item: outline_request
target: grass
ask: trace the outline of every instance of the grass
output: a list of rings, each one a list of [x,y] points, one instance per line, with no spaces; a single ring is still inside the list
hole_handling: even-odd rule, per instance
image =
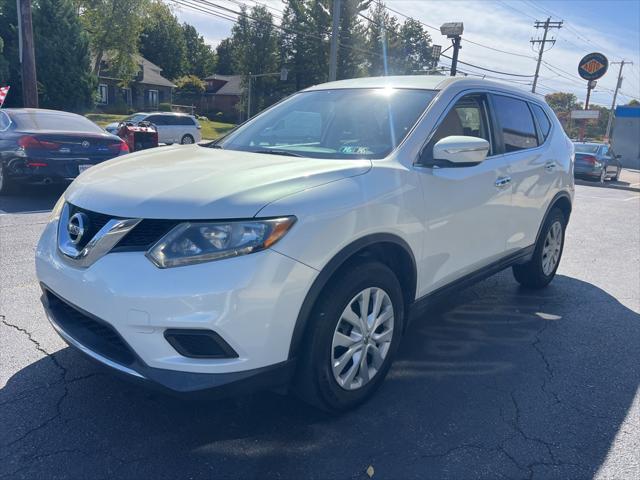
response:
[[[202,128],[202,138],[205,140],[214,140],[221,136],[236,126],[234,124],[211,121],[212,120],[198,120]],[[104,114],[92,113],[85,116],[103,128],[109,123],[122,121],[129,116],[127,115]]]

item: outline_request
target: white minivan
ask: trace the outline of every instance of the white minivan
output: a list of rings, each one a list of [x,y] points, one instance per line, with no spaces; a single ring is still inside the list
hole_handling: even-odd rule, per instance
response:
[[[179,113],[165,112],[145,113],[141,112],[132,115],[123,121],[136,124],[144,121],[152,123],[156,126],[158,133],[158,142],[165,144],[191,144],[201,142],[201,126],[195,116]],[[117,134],[120,122],[115,122],[108,124],[105,128],[106,131],[113,134]]]
[[[517,282],[528,288],[543,288],[553,279],[559,264],[574,194],[573,146],[543,98],[509,86],[477,79],[410,76],[345,80],[311,87],[262,112],[220,140],[207,144],[146,150],[100,164],[82,173],[59,200],[37,246],[36,263],[45,309],[54,328],[72,346],[128,377],[181,393],[209,389],[228,392],[287,385],[308,402],[328,411],[342,411],[362,403],[380,386],[402,342],[410,315],[435,298],[511,266]]]

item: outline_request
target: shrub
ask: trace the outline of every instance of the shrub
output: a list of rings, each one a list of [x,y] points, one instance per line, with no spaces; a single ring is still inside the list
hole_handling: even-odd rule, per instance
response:
[[[170,112],[172,111],[172,107],[170,103],[160,103],[158,106],[158,111],[166,112]]]

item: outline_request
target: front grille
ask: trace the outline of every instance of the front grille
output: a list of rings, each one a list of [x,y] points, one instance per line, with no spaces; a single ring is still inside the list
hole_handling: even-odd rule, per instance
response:
[[[45,291],[52,320],[66,333],[78,342],[93,351],[119,364],[128,366],[134,363],[136,358],[130,348],[113,328],[105,322],[96,319],[70,305],[49,291]]]
[[[112,251],[124,250],[131,251],[142,251],[147,250],[180,222],[176,220],[152,219],[144,219],[121,240]],[[69,204],[70,210],[70,216],[80,212],[86,214],[89,220],[89,232],[83,236],[83,241],[77,247],[80,251],[99,230],[105,226],[110,219],[121,219],[124,217],[119,217],[88,210]]]

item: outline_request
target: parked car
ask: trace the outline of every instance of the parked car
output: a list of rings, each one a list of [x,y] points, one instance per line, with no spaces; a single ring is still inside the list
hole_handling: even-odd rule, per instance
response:
[[[620,162],[620,156],[615,154],[609,145],[603,143],[583,142],[574,142],[575,152],[575,166],[574,175],[577,177],[583,177],[591,179],[595,179],[602,183],[609,179],[616,181],[619,179],[622,170],[622,166]]]
[[[71,181],[86,169],[111,158],[128,153],[128,146],[116,136],[106,133],[99,127],[85,117],[68,112],[40,109],[1,109],[0,114],[0,195],[14,190],[19,184],[46,184]]]
[[[157,126],[159,143],[170,144],[178,143],[183,144],[191,144],[201,142],[201,127],[195,116],[180,113],[164,112],[155,112],[153,113],[136,113],[123,121],[136,124],[143,121],[149,122]],[[110,133],[116,134],[119,128],[120,122],[114,122],[107,125],[105,129]]]
[[[574,193],[573,146],[544,99],[515,88],[482,80],[417,76],[345,80],[311,87],[262,112],[221,140],[208,144],[147,150],[82,173],[59,200],[37,246],[36,267],[47,315],[63,339],[89,356],[131,378],[181,392],[216,388],[220,393],[287,385],[313,405],[333,412],[352,408],[371,396],[383,380],[399,348],[409,320],[436,297],[512,266],[516,281],[529,288],[543,288],[553,279],[561,256]]]

